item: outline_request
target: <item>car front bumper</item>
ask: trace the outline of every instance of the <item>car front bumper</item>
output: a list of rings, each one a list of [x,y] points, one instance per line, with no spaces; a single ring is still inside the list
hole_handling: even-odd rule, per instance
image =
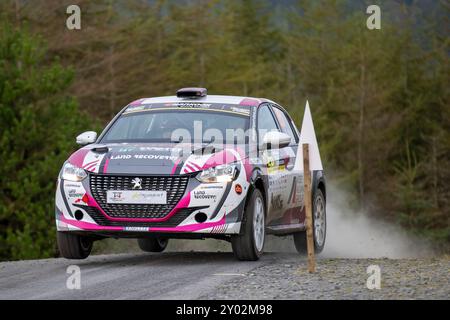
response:
[[[58,231],[89,232],[110,234],[118,237],[134,235],[139,236],[146,233],[163,234],[197,233],[205,236],[223,234],[236,234],[240,232],[245,200],[249,185],[247,181],[245,172],[241,172],[233,182],[211,183],[201,183],[192,175],[166,176],[144,175],[143,180],[148,179],[147,188],[153,188],[166,189],[168,196],[168,205],[164,206],[149,205],[112,205],[107,203],[105,196],[107,190],[123,188],[123,181],[130,178],[130,175],[106,175],[92,174],[81,182],[75,182],[58,179],[55,203],[56,226]],[[196,217],[200,212],[206,215],[206,220],[200,223]],[[175,181],[186,181],[180,188]]]

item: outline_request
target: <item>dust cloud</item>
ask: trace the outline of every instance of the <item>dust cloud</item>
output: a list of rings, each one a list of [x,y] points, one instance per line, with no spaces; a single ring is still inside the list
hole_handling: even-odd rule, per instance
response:
[[[350,209],[348,202],[348,197],[345,192],[340,190],[332,183],[327,192],[327,227],[328,225],[326,245],[324,250],[321,256],[329,258],[417,258],[431,255],[432,252],[430,248],[424,241],[414,237],[398,226],[372,217],[367,212],[356,212]]]
[[[408,234],[398,226],[372,217],[367,213],[354,211],[349,204],[349,194],[332,184],[328,184],[327,197],[327,231],[325,248],[319,257],[324,258],[418,258],[432,255],[433,253],[429,246],[422,240],[416,238]],[[270,237],[267,242],[266,251],[271,251],[290,252],[295,251],[292,237],[286,237],[282,238]]]

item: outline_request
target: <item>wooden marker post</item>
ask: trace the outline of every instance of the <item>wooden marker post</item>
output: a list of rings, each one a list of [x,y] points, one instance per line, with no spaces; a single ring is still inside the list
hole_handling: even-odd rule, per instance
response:
[[[308,270],[311,274],[315,272],[315,256],[314,249],[313,228],[312,205],[311,182],[311,178],[309,158],[309,144],[303,144],[303,160],[304,182],[304,201],[305,205],[306,225],[307,246],[308,262]]]

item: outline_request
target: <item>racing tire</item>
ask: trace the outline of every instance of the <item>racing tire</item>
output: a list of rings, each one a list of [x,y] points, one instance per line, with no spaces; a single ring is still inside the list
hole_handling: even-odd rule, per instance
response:
[[[264,199],[261,193],[258,189],[254,189],[247,204],[244,212],[244,216],[241,234],[232,236],[231,241],[233,253],[238,260],[245,261],[255,261],[259,259],[263,252],[265,237],[265,215],[266,213]]]
[[[314,249],[315,253],[320,253],[323,249],[325,244],[326,234],[326,201],[324,196],[321,190],[317,189],[314,194],[313,201],[313,227]],[[299,232],[293,234],[294,241],[295,247],[298,253],[303,254],[307,254],[307,241],[306,230]]]
[[[90,254],[92,250],[93,244],[93,240],[87,237],[82,236],[65,232],[57,232],[57,242],[59,250],[61,256],[67,259],[83,259],[87,258]]]
[[[141,250],[147,252],[160,252],[164,251],[168,244],[168,239],[154,238],[142,238],[138,239],[138,244]]]

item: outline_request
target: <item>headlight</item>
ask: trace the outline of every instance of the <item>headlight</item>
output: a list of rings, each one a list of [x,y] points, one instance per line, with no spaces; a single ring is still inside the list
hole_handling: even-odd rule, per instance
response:
[[[209,168],[204,170],[197,175],[197,180],[204,183],[225,182],[229,182],[235,179],[237,175],[237,166],[233,164],[226,165],[221,165],[214,167]]]
[[[87,174],[84,169],[80,168],[69,163],[66,163],[63,168],[61,177],[65,180],[78,182],[81,181],[87,177]]]

